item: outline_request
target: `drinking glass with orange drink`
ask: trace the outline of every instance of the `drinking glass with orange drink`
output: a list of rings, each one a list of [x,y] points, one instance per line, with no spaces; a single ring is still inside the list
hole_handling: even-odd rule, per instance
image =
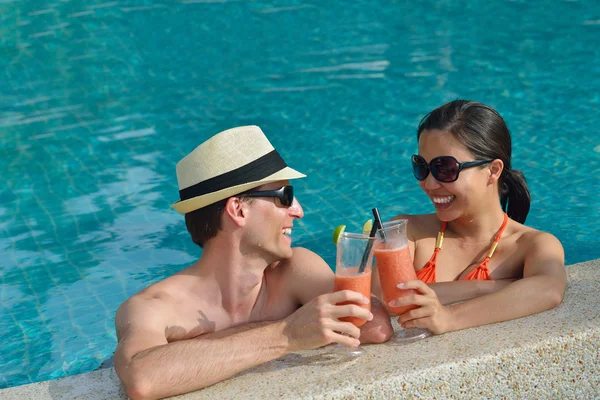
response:
[[[409,289],[401,289],[397,287],[398,284],[417,279],[416,274],[409,250],[406,232],[408,220],[397,220],[384,223],[377,233],[373,253],[383,295],[384,302],[389,310],[396,315],[400,315],[419,306],[413,305],[398,307],[390,307],[388,303],[395,299],[409,295],[416,291]],[[431,335],[430,330],[417,328],[407,329],[402,328],[395,335],[395,340],[403,343],[418,340]]]
[[[362,294],[370,300],[371,295],[372,253],[373,245],[375,238],[363,234],[340,232],[337,238],[336,265],[335,271],[334,292],[344,290],[351,290]],[[357,356],[361,355],[363,351],[360,347],[352,348],[339,345],[335,346],[336,351],[351,356]],[[342,317],[340,321],[352,323],[359,328],[366,323],[366,320],[355,317]],[[350,302],[345,302],[338,305],[353,304],[371,310],[371,304],[361,304]]]

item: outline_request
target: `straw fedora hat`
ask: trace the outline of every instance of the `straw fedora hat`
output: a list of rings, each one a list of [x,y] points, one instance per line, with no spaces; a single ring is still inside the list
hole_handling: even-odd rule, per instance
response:
[[[217,134],[198,146],[177,164],[176,168],[180,197],[172,206],[178,213],[185,214],[230,197],[266,183],[301,178],[306,176],[288,166],[271,144],[258,126],[244,126],[226,130]]]

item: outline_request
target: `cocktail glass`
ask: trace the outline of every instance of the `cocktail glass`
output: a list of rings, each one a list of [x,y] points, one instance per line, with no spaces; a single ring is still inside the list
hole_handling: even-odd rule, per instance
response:
[[[408,220],[398,220],[384,223],[377,233],[373,252],[385,304],[392,313],[399,315],[419,307],[415,305],[411,305],[399,307],[391,307],[387,304],[393,300],[416,292],[411,289],[401,289],[397,287],[398,284],[417,279],[416,274],[409,250],[406,232]],[[394,334],[394,341],[401,343],[406,343],[422,339],[431,335],[430,331],[426,329],[415,328],[407,329],[402,328]]]
[[[350,290],[361,293],[370,300],[371,295],[371,280],[373,256],[373,246],[375,238],[361,234],[344,232],[340,236],[337,245],[334,292],[344,290]],[[360,356],[363,352],[362,347],[349,347],[341,345],[335,345],[333,348],[336,353],[340,353],[352,357]],[[355,317],[344,317],[339,320],[345,322],[350,322],[359,328],[366,323],[366,320]],[[339,303],[338,305],[353,304],[369,310],[372,308],[369,300],[369,304],[361,304],[350,302]]]

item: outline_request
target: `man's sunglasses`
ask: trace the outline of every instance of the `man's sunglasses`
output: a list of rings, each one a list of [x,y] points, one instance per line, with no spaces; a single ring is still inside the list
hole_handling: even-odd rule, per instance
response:
[[[278,198],[281,204],[286,207],[290,207],[294,200],[294,193],[293,186],[288,185],[281,188],[277,190],[257,191],[249,192],[243,194],[242,197],[273,197]]]
[[[458,162],[453,156],[442,156],[432,159],[429,165],[424,158],[418,155],[412,155],[412,160],[413,174],[417,180],[422,181],[426,179],[430,171],[434,178],[440,182],[449,183],[457,180],[461,171],[465,169],[488,164],[494,160],[481,160],[466,162]]]

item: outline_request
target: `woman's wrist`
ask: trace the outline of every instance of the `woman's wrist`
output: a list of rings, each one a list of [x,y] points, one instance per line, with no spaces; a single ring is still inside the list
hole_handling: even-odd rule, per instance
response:
[[[449,315],[447,329],[445,333],[459,330],[465,328],[461,324],[460,315],[461,315],[460,311],[462,303],[459,303],[447,306],[446,305]]]

